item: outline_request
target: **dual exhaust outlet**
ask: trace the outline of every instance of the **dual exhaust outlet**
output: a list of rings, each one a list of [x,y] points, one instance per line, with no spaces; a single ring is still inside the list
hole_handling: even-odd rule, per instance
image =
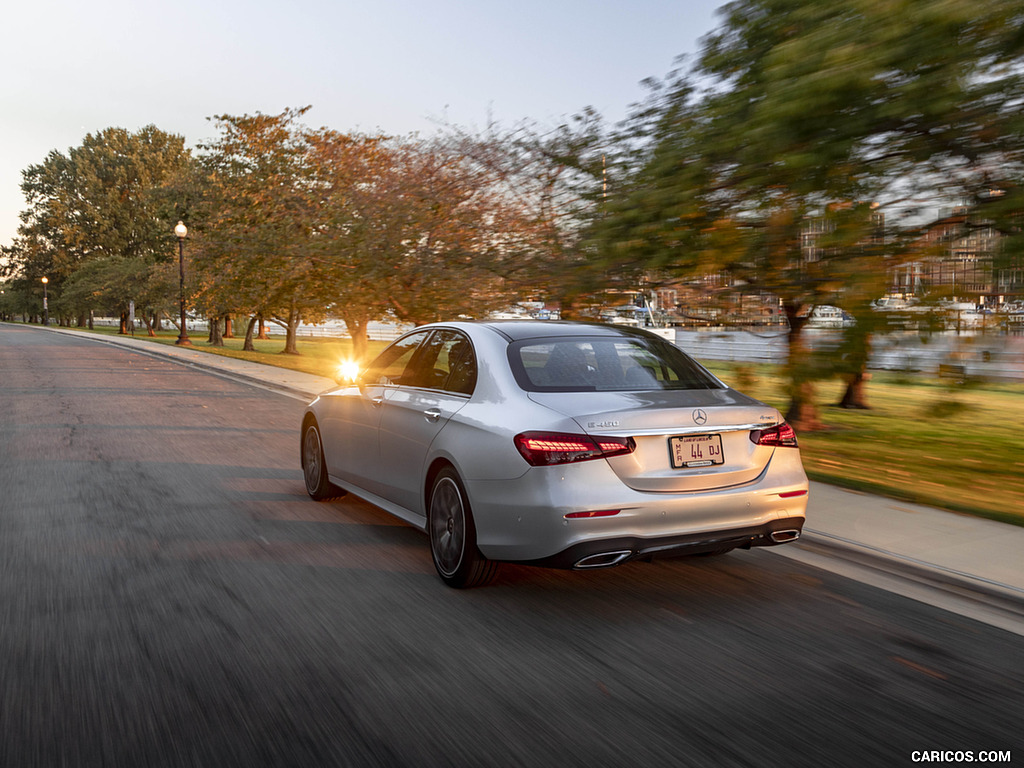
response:
[[[586,556],[575,563],[572,569],[583,570],[612,567],[620,564],[635,554],[633,550],[615,550]],[[790,542],[799,538],[801,534],[800,529],[784,529],[769,532],[768,537],[773,544],[780,544]],[[680,547],[682,554],[686,547]]]

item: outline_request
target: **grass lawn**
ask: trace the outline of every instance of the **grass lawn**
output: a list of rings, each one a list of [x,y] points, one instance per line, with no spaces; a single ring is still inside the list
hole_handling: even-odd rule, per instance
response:
[[[851,411],[832,406],[843,394],[839,380],[821,382],[817,391],[825,431],[799,434],[804,465],[812,479],[967,513],[1024,525],[1024,384],[953,383],[923,376],[876,373],[866,388],[870,411]],[[209,347],[204,336],[192,337],[194,349],[331,377],[339,361],[351,355],[351,342],[347,339],[299,338],[299,356],[281,354],[285,344],[282,337],[256,342],[256,353],[241,352],[243,338],[226,339],[224,348]],[[730,385],[785,411],[784,383],[775,366],[708,362],[708,367]],[[163,332],[152,341],[173,345],[178,332]],[[371,356],[385,346],[387,342],[371,342]],[[116,334],[116,329],[103,328],[96,332]]]

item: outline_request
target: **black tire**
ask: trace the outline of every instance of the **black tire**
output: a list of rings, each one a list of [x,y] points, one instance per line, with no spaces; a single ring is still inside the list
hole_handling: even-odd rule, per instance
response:
[[[315,421],[309,421],[303,430],[301,458],[303,472],[307,493],[314,499],[319,501],[345,494],[343,491],[332,484],[329,480],[318,426]]]
[[[431,487],[428,506],[427,525],[433,561],[439,576],[446,585],[455,588],[469,588],[484,585],[492,580],[499,564],[484,557],[477,548],[475,526],[465,491],[457,474],[451,467],[446,467],[437,474]]]

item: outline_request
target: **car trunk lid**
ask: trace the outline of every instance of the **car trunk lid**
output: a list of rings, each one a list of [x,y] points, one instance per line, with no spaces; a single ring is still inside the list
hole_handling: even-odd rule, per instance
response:
[[[585,433],[596,436],[632,437],[637,447],[632,453],[608,458],[609,464],[624,483],[635,490],[658,492],[699,492],[740,485],[753,481],[764,471],[774,451],[773,447],[757,445],[749,439],[751,430],[768,427],[783,421],[778,411],[731,389],[644,392],[605,392],[531,393],[530,397],[537,402],[574,419]]]

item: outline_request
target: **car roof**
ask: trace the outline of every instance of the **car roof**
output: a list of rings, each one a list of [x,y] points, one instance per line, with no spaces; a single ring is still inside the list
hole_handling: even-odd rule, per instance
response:
[[[561,321],[508,320],[506,321],[482,321],[476,324],[488,328],[503,336],[511,342],[523,340],[571,336],[614,337],[626,337],[661,338],[642,329],[626,326],[581,322]]]

